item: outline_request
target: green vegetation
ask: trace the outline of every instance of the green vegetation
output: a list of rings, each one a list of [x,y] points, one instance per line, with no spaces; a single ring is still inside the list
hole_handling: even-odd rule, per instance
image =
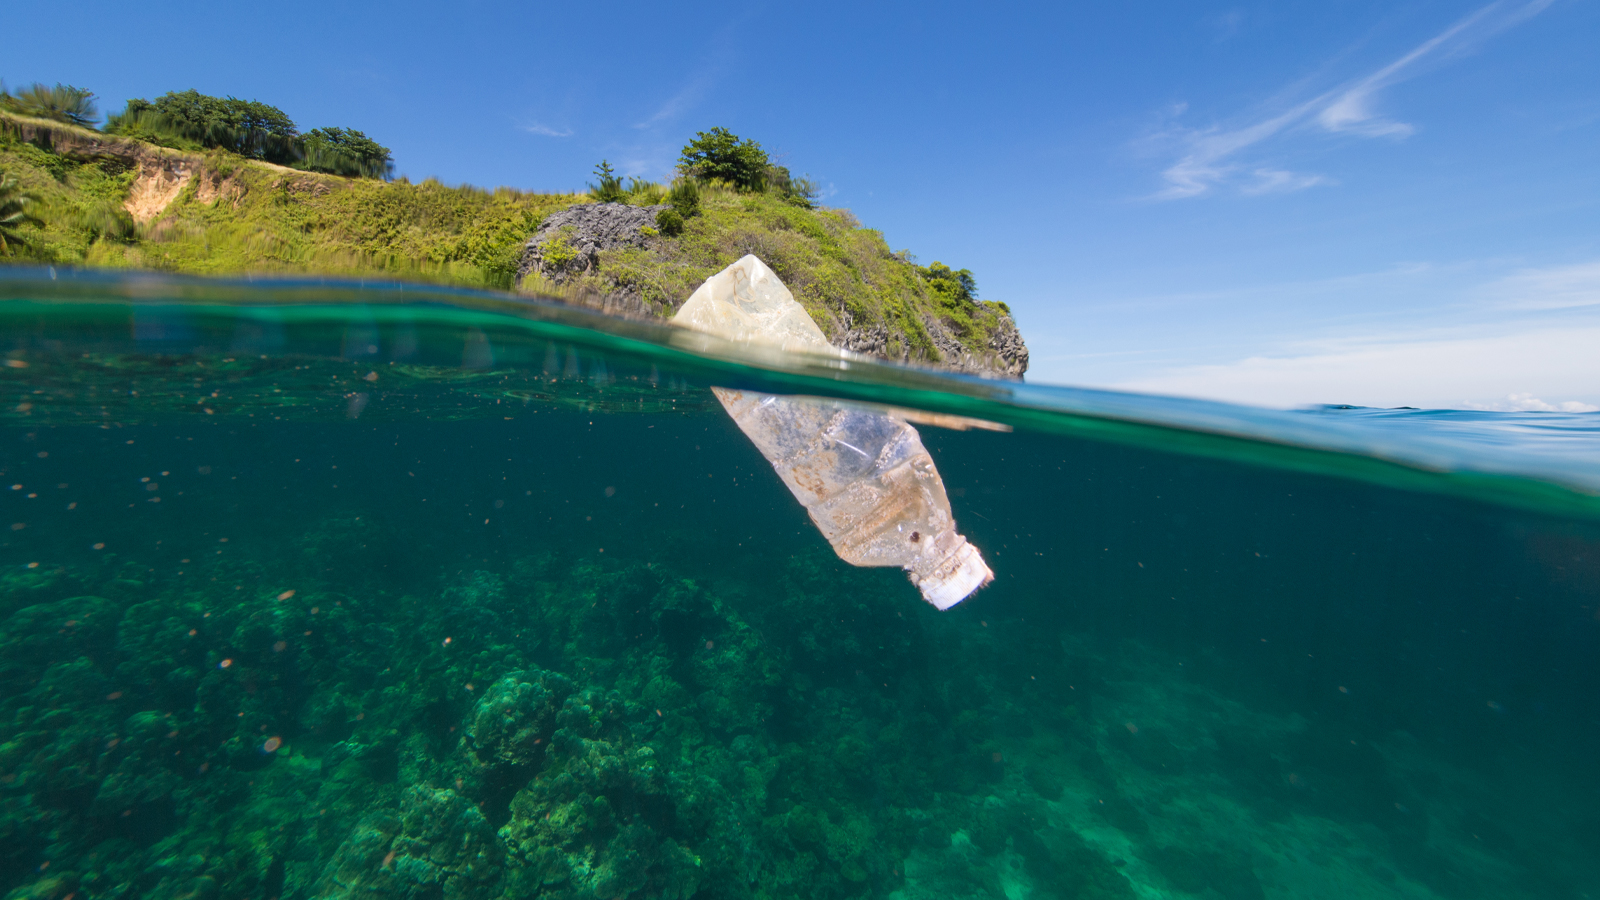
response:
[[[659,212],[656,218],[658,233],[670,237],[675,237],[682,234],[684,227],[684,218],[675,208],[669,208]]]
[[[691,178],[681,178],[674,183],[667,197],[668,201],[683,219],[687,219],[699,214],[701,202],[699,189],[695,181]]]
[[[814,202],[817,192],[815,184],[808,179],[793,177],[787,168],[774,164],[758,142],[742,139],[721,127],[714,127],[710,131],[697,133],[696,138],[683,148],[679,161],[680,168],[688,176],[703,181],[723,181],[743,191],[760,193],[772,189],[792,203],[809,208]]]
[[[159,145],[186,150],[219,149],[239,156],[317,172],[356,177],[387,178],[393,170],[391,151],[359,131],[335,127],[314,129],[302,136],[291,118],[279,108],[261,102],[209,96],[194,90],[167,93],[153,101],[131,99],[123,112],[110,118],[104,131]]]
[[[599,268],[565,283],[566,292],[624,293],[638,297],[644,308],[669,317],[700,283],[746,253],[754,253],[775,271],[834,343],[897,360],[925,363],[949,362],[967,352],[979,363],[995,360],[994,336],[1015,326],[999,304],[977,300],[971,272],[954,272],[940,263],[921,269],[908,254],[892,253],[880,232],[862,227],[847,210],[799,207],[777,192],[746,192],[719,180],[698,185],[686,180],[700,214],[685,218],[676,206],[657,215],[659,237],[644,247],[601,250]],[[529,282],[530,289],[549,290],[551,285]]]
[[[714,127],[708,132],[700,132],[683,150],[678,163],[685,173],[702,180],[721,180],[747,191],[763,191],[767,185],[766,175],[770,162],[767,154],[757,142],[743,140],[722,127]]]
[[[132,147],[126,157],[85,158],[66,152],[57,153],[20,138],[16,131],[0,129],[0,165],[15,176],[19,189],[39,198],[35,208],[43,221],[18,225],[14,231],[29,245],[15,256],[50,263],[212,274],[252,272],[313,272],[357,276],[389,276],[491,288],[511,287],[524,241],[545,214],[578,201],[578,196],[448,187],[432,180],[418,184],[346,178],[258,166],[226,151],[187,155]],[[128,209],[140,171],[138,153],[165,172],[176,173],[172,199],[155,216],[136,222]],[[70,135],[56,136],[63,147]]]
[[[357,130],[331,127],[314,129],[303,136],[304,157],[300,165],[307,170],[354,177],[385,178],[392,176],[393,166],[391,151]]]
[[[0,254],[11,255],[16,249],[25,249],[30,245],[20,232],[21,227],[25,225],[43,226],[42,221],[27,212],[36,200],[32,195],[20,190],[16,178],[0,170]]]
[[[32,117],[47,119],[89,128],[97,116],[93,92],[68,85],[57,84],[53,86],[34,83],[12,95],[0,84],[0,110],[5,110]]]
[[[106,128],[107,133],[124,134],[173,146],[223,149],[246,158],[286,164],[296,161],[301,154],[297,144],[298,132],[293,121],[281,109],[255,101],[213,97],[189,90],[165,94],[153,102],[141,99],[131,99],[123,113],[111,117]]]
[[[627,198],[627,193],[622,187],[621,181],[608,161],[603,160],[600,164],[596,166],[594,173],[599,184],[590,184],[590,196],[597,202],[625,202]]]

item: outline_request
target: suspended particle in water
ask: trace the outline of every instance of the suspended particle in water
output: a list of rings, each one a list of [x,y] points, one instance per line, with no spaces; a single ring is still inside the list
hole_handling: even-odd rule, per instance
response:
[[[229,668],[233,664],[233,660],[231,658],[227,658],[220,661],[218,665],[219,668],[224,669]]]
[[[443,639],[442,644],[443,646],[447,646],[452,643],[452,638],[447,636],[447,637]]]
[[[1139,730],[1135,723],[1130,722],[1126,722],[1124,727],[1128,730],[1130,734],[1137,734]]]
[[[705,650],[712,650],[714,647],[714,641],[708,640],[705,644]]]
[[[296,589],[288,589],[277,595],[276,599],[280,601],[286,600],[292,598],[296,593]]]
[[[280,640],[274,643],[273,648],[274,652],[283,652],[287,647],[287,641]]]
[[[262,750],[266,753],[271,753],[275,752],[282,746],[282,742],[281,738],[274,736],[266,740],[262,745]]]

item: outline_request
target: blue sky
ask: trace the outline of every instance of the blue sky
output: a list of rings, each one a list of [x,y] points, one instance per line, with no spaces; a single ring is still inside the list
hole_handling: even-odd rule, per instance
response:
[[[1013,307],[1034,356],[1029,380],[1150,390],[1280,406],[1320,402],[1501,408],[1600,407],[1600,4],[1590,0],[1478,3],[1408,2],[1057,4],[665,4],[379,4],[144,4],[78,3],[65,30],[60,10],[33,3],[9,12],[0,68],[7,84],[59,80],[98,91],[108,112],[128,98],[190,88],[275,103],[304,127],[358,127],[394,149],[399,171],[411,177],[536,189],[580,189],[601,157],[628,173],[661,179],[692,133],[718,124],[757,141],[826,187],[825,204],[848,207],[896,247],[976,272],[982,296]]]

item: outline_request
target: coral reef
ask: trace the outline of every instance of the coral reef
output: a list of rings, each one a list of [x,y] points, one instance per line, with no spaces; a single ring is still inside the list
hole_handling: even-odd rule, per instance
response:
[[[201,521],[171,525],[161,536],[210,553],[161,561],[109,549],[0,567],[0,895],[9,900],[310,900],[522,900],[885,898],[901,900],[1338,897],[1577,897],[1586,874],[1569,848],[1594,847],[1600,831],[1588,810],[1540,829],[1511,814],[1510,792],[1404,731],[1247,699],[1218,687],[1232,660],[1074,630],[1049,621],[1047,604],[930,609],[894,572],[846,567],[802,529],[742,558],[696,556],[703,533],[663,526],[627,550],[635,525],[608,525],[606,546],[517,540],[503,557],[440,540],[430,521],[348,514],[323,496],[320,518],[275,520],[265,542],[237,554]]]

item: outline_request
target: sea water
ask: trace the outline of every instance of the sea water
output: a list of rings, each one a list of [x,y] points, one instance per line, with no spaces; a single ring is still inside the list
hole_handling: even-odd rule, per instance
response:
[[[0,894],[17,900],[379,898],[1579,898],[1600,896],[1600,437],[1594,414],[1475,414],[1323,408],[1288,413],[974,379],[854,362],[765,355],[654,325],[602,319],[556,305],[402,285],[223,283],[12,270],[0,293]],[[985,420],[1008,430],[918,428],[943,477],[958,525],[996,572],[993,584],[941,613],[898,571],[845,565],[710,392],[711,385],[888,405]]]

